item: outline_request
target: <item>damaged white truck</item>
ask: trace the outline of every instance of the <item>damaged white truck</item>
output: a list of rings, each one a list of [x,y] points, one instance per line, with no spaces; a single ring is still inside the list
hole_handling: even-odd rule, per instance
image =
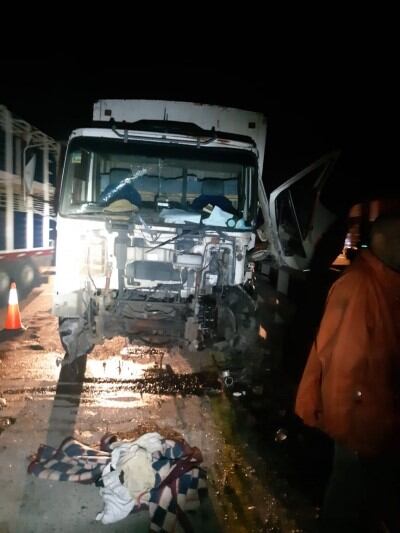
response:
[[[317,236],[314,230],[306,231],[309,219],[299,217],[293,206],[293,188],[307,175],[314,196],[336,156],[323,158],[291,180],[272,195],[268,204],[262,180],[263,163],[266,139],[266,121],[263,113],[184,102],[137,100],[101,100],[94,105],[93,126],[73,131],[69,140],[64,167],[57,220],[56,273],[54,312],[59,318],[60,337],[66,352],[65,363],[90,352],[93,346],[117,335],[147,342],[166,343],[185,343],[195,350],[220,339],[226,339],[233,350],[243,351],[257,338],[258,326],[255,316],[256,304],[247,288],[251,286],[254,274],[254,261],[263,255],[254,251],[257,233],[261,240],[268,241],[268,253],[277,263],[304,269]],[[318,234],[332,219],[326,213],[324,223],[318,227]]]

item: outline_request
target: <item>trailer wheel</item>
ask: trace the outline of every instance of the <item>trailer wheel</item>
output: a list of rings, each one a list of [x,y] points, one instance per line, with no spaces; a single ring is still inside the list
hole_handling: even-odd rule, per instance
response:
[[[36,267],[34,263],[30,260],[26,260],[17,266],[15,277],[17,287],[21,294],[26,294],[30,292],[35,285],[37,281],[38,277],[38,272]]]
[[[88,325],[86,320],[82,318],[59,318],[59,336],[66,353],[63,364],[69,364],[79,357],[90,353],[94,346],[90,333]]]
[[[0,268],[0,305],[4,305],[7,301],[7,298],[9,291],[11,279],[9,274],[4,268]]]

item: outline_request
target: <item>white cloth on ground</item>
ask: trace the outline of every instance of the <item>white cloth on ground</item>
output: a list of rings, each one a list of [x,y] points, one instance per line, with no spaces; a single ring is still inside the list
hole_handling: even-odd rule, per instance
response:
[[[112,451],[111,461],[104,470],[102,476],[104,487],[100,489],[105,505],[102,513],[98,514],[96,518],[106,524],[118,521],[126,517],[137,503],[149,501],[149,491],[155,486],[155,472],[152,466],[153,459],[152,454],[158,451],[163,452],[162,436],[157,433],[146,433],[134,441],[118,441],[111,444]],[[120,477],[121,471],[123,475],[123,484]]]
[[[153,459],[152,453],[163,450],[162,437],[157,433],[148,433],[143,435],[133,442],[116,442],[111,445],[112,450],[112,459],[111,463],[116,470],[123,473],[123,484],[128,490],[132,498],[136,501],[142,493],[147,493],[155,484],[155,473],[152,466]]]
[[[97,514],[96,519],[104,524],[108,524],[116,522],[124,518],[129,515],[135,505],[135,501],[131,497],[127,488],[121,484],[119,477],[119,472],[116,470],[111,470],[111,462],[103,469],[102,480],[105,488],[100,488],[100,494],[104,502],[103,511]]]

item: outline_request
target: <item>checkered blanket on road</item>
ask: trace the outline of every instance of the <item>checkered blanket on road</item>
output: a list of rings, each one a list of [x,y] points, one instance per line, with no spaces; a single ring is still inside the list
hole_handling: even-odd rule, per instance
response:
[[[151,523],[150,532],[167,533],[174,531],[178,520],[186,533],[193,530],[185,511],[197,509],[200,502],[198,492],[206,489],[206,473],[200,466],[202,459],[200,450],[190,447],[184,440],[178,441],[167,439],[162,439],[162,451],[154,452],[152,466],[155,473],[155,485],[150,491],[149,503],[145,504],[139,501],[132,512],[143,510],[143,504],[149,509]],[[103,470],[111,462],[112,443],[118,439],[115,435],[105,435],[101,441],[99,449],[92,448],[70,437],[64,440],[57,449],[45,445],[41,446],[28,467],[28,472],[42,479],[66,481],[70,481],[87,484],[94,483],[101,486],[101,478]]]
[[[165,440],[166,446],[162,453],[153,454],[158,456],[153,463],[153,468],[156,472],[156,485],[150,492],[149,510],[151,517],[151,523],[150,530],[158,533],[174,531],[177,519],[185,531],[192,531],[190,523],[184,511],[195,510],[199,505],[199,491],[206,490],[206,472],[199,466],[202,461],[201,451],[196,448],[192,448],[184,441],[180,442]]]
[[[28,467],[28,472],[42,479],[69,481],[88,484],[93,483],[100,477],[105,466],[109,463],[111,456],[111,452],[105,449],[106,443],[101,445],[101,449],[94,449],[68,436],[57,449],[46,445],[41,445]]]

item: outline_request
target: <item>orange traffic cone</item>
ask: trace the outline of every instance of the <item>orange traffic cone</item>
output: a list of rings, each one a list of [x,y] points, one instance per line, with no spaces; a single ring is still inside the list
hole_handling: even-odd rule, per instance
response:
[[[18,298],[16,286],[16,282],[12,282],[10,288],[9,296],[8,307],[5,325],[5,330],[19,330],[26,329],[22,326],[20,314],[18,302]]]

